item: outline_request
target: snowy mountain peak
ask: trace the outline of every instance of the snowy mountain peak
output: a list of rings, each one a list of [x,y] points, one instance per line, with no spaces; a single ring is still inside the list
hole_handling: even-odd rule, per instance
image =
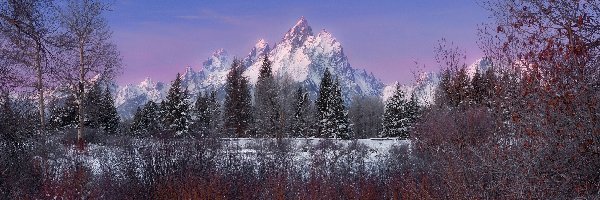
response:
[[[257,49],[255,50],[263,52],[267,51],[267,52],[269,51],[269,47],[268,43],[263,39],[261,39],[255,44],[254,49]]]
[[[217,50],[204,62],[203,63],[203,70],[208,72],[221,71],[225,69],[223,68],[229,68],[229,62],[228,64],[229,57],[228,52],[223,49],[222,48]]]
[[[191,66],[187,66],[185,69],[184,75],[190,73],[194,73],[194,71],[192,67]]]
[[[287,32],[283,38],[283,42],[288,42],[297,47],[298,46],[302,45],[307,38],[314,35],[313,34],[312,29],[308,24],[307,20],[303,17],[301,17],[297,23]]]
[[[146,77],[138,86],[142,88],[146,88],[151,87],[156,84],[150,77]]]
[[[260,39],[251,50],[247,57],[243,59],[243,64],[245,68],[249,68],[252,64],[265,55],[269,53],[270,49],[271,50],[269,45],[264,39]]]

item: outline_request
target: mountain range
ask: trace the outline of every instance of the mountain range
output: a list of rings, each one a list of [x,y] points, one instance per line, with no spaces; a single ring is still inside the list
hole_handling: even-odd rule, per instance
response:
[[[241,60],[245,68],[243,75],[247,77],[251,84],[256,84],[263,57],[267,55],[273,63],[272,70],[276,77],[286,77],[303,85],[309,92],[312,98],[316,97],[323,72],[328,68],[341,83],[344,100],[348,103],[354,95],[373,95],[380,96],[385,85],[372,74],[364,70],[352,68],[342,46],[330,32],[322,30],[314,34],[306,19],[302,16],[294,26],[287,31],[281,40],[271,47],[264,39],[260,39],[251,49],[247,56]],[[225,49],[218,49],[203,63],[201,69],[195,69],[188,66],[182,74],[182,83],[188,90],[193,100],[201,92],[216,90],[222,94],[228,72],[235,56],[229,55]],[[149,77],[137,84],[128,84],[117,89],[115,101],[118,111],[122,118],[131,118],[137,108],[149,101],[159,102],[164,99],[171,84],[154,81]]]
[[[342,94],[345,102],[349,104],[353,96],[358,95],[389,97],[395,84],[386,85],[372,74],[363,69],[356,69],[351,66],[340,42],[329,32],[324,29],[315,34],[305,18],[301,17],[294,26],[287,31],[281,40],[272,46],[264,39],[260,39],[251,49],[247,56],[241,59],[245,71],[243,75],[247,77],[252,85],[256,84],[263,58],[266,54],[272,63],[272,71],[277,78],[285,77],[304,86],[312,98],[316,98],[323,73],[327,68],[339,80],[342,87]],[[182,74],[182,85],[187,88],[192,101],[202,92],[216,90],[221,98],[224,94],[224,88],[227,75],[234,58],[223,49],[217,49],[208,59],[202,63],[202,68],[196,69],[188,66]],[[147,101],[162,102],[171,84],[155,81],[149,77],[137,84],[129,84],[117,88],[115,102],[118,112],[122,119],[132,118],[137,108],[143,106]],[[401,86],[406,93],[410,93],[414,90],[420,90],[424,103],[433,98],[433,88],[437,81],[434,73],[422,74],[415,85],[407,86]]]

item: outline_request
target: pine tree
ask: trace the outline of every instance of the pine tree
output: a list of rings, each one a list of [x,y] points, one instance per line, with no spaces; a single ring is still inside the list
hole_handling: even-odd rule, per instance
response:
[[[292,108],[294,108],[294,112],[293,116],[291,120],[291,126],[290,130],[293,137],[306,137],[310,135],[309,113],[310,105],[310,100],[308,96],[308,91],[307,93],[301,85],[297,90],[294,96],[294,100],[292,102]]]
[[[383,137],[398,137],[402,139],[405,139],[409,137],[408,133],[409,125],[410,120],[407,111],[407,103],[404,96],[404,92],[401,90],[400,85],[396,84],[396,90],[391,98],[386,101],[385,108],[383,118],[383,130],[380,136]]]
[[[278,99],[278,89],[273,76],[271,68],[272,62],[267,59],[269,58],[265,55],[259,74],[255,89],[254,98],[254,116],[256,127],[255,127],[257,136],[267,137],[265,136],[278,137],[282,137],[282,128],[279,123],[281,110]]]
[[[138,106],[135,113],[130,126],[129,128],[129,132],[133,135],[141,135],[144,131],[143,132],[144,128],[142,125],[142,121],[143,117],[142,109],[139,107]]]
[[[335,121],[336,127],[335,136],[333,137],[344,139],[349,139],[350,137],[351,129],[349,121],[347,112],[342,98],[341,88],[339,84],[339,80],[336,78],[332,88],[333,93],[331,101],[331,108]]]
[[[102,128],[103,128],[105,132],[113,134],[116,133],[119,125],[119,117],[115,106],[114,101],[108,87],[106,87],[104,92],[102,94],[101,102],[99,110],[99,123]]]
[[[319,135],[323,137],[328,137],[348,139],[350,135],[350,127],[341,94],[341,89],[339,86],[338,79],[334,80],[328,69],[326,69],[322,78],[320,87],[319,96],[317,100],[318,118]]]
[[[228,74],[225,89],[226,94],[224,102],[224,129],[229,136],[240,137],[246,137],[250,136],[249,132],[252,122],[251,103],[251,99],[249,85],[247,78],[242,76],[243,71],[243,67],[238,59],[235,59]]]
[[[78,121],[77,115],[78,110],[78,106],[75,95],[68,95],[63,105],[55,105],[50,108],[49,126],[56,129],[71,126],[75,126]]]
[[[203,93],[205,94],[200,93],[197,98],[195,103],[194,104],[194,112],[193,125],[192,130],[195,132],[201,133],[202,134],[207,130],[209,122],[209,100],[208,93]]]
[[[204,95],[199,95],[194,106],[195,110],[194,130],[200,133],[199,137],[204,137],[211,133],[215,131],[218,122],[219,112],[219,105],[216,99],[216,91],[209,92],[204,93]]]
[[[421,108],[418,101],[417,95],[413,92],[411,95],[410,99],[407,103],[406,110],[406,115],[408,119],[408,125],[407,123],[408,131],[411,131],[414,126],[414,125],[420,117],[421,109]]]
[[[138,108],[133,120],[130,130],[132,134],[136,135],[151,134],[161,129],[160,124],[159,106],[153,101],[149,101],[144,105],[142,109]]]
[[[161,105],[162,112],[163,116],[163,123],[168,130],[175,131],[175,135],[180,135],[188,133],[189,127],[190,119],[188,98],[187,89],[182,87],[181,78],[180,74],[178,73],[176,78],[173,82],[169,90],[166,98]]]
[[[209,114],[207,115],[209,124],[208,125],[208,134],[213,134],[217,133],[221,125],[221,106],[217,99],[217,92],[214,90],[210,92],[209,101],[209,105],[208,110]]]

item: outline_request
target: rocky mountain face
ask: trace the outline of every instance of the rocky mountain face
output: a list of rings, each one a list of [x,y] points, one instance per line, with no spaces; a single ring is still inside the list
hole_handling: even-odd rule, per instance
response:
[[[255,84],[258,78],[258,73],[265,55],[273,62],[273,73],[278,77],[284,77],[300,83],[307,88],[313,98],[316,98],[323,73],[327,68],[340,82],[345,102],[349,103],[353,95],[381,95],[385,85],[372,74],[364,70],[351,67],[341,45],[332,34],[324,30],[314,34],[306,19],[302,17],[283,37],[277,44],[271,47],[265,40],[261,39],[251,49],[248,55],[241,60],[245,68],[244,75],[250,80],[251,84]],[[227,74],[233,61],[233,56],[229,55],[224,49],[219,49],[212,54],[202,65],[201,69],[186,68],[182,74],[182,83],[189,91],[191,101],[201,92],[216,90],[222,96]],[[162,102],[169,88],[169,83],[155,82],[148,78],[139,84],[131,84],[121,87],[117,90],[116,104],[119,114],[126,119],[132,117],[136,109],[149,101]]]

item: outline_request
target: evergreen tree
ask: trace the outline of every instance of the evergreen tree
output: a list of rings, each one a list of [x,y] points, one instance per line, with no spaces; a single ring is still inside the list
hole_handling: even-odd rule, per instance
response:
[[[247,78],[242,76],[243,71],[243,67],[238,59],[235,59],[228,74],[225,89],[226,94],[224,102],[224,127],[226,132],[229,136],[240,137],[246,137],[250,136],[249,132],[252,122],[251,103],[251,99],[249,85]]]
[[[150,134],[160,130],[160,114],[158,105],[154,101],[149,101],[144,105],[142,109],[138,108],[133,120],[130,130],[134,135]]]
[[[323,76],[320,87],[319,96],[317,100],[319,136],[348,139],[350,135],[350,125],[341,94],[341,89],[339,85],[338,80],[334,80],[328,69],[326,69]]]
[[[217,126],[219,114],[219,104],[216,98],[216,91],[210,91],[212,92],[207,92],[198,96],[194,108],[196,118],[194,124],[194,130],[201,134],[200,137],[205,137],[210,133],[215,131]]]
[[[256,127],[255,127],[257,136],[267,137],[265,136],[278,137],[282,137],[282,128],[279,123],[281,110],[278,99],[278,89],[273,76],[271,68],[272,62],[267,59],[269,58],[265,55],[259,74],[255,89],[254,98],[254,116]]]
[[[292,118],[290,131],[292,137],[306,137],[310,135],[310,126],[309,121],[310,121],[309,117],[310,101],[308,94],[301,85],[297,90],[294,96],[294,100],[292,102],[292,106],[294,109],[294,113]]]
[[[209,116],[208,118],[209,112],[209,100],[208,93],[203,93],[205,94],[200,93],[197,98],[195,103],[194,104],[194,111],[193,124],[191,129],[195,132],[201,133],[201,134],[205,132],[208,126],[209,122]]]
[[[143,133],[144,127],[142,126],[142,122],[143,116],[142,109],[139,107],[138,106],[135,113],[129,128],[129,132],[134,135],[139,135]]]
[[[166,98],[161,105],[162,112],[163,116],[163,123],[168,130],[175,131],[175,135],[181,135],[188,132],[189,128],[190,119],[188,98],[187,89],[182,87],[181,78],[180,74],[178,73],[176,78],[173,82],[169,90]]]
[[[50,108],[50,114],[49,123],[50,127],[57,129],[69,126],[75,126],[78,121],[78,106],[75,95],[68,95],[63,105],[58,105],[56,104]]]
[[[398,137],[402,139],[406,139],[409,137],[408,133],[409,125],[409,121],[410,121],[407,110],[407,102],[405,99],[404,92],[401,90],[400,85],[396,84],[396,90],[391,98],[387,100],[384,111],[383,120],[383,130],[380,137]]]
[[[410,99],[407,103],[406,108],[406,115],[408,119],[408,125],[407,123],[408,131],[411,131],[414,126],[414,125],[420,117],[421,109],[416,94],[413,92],[411,95]]]
[[[105,90],[102,95],[101,102],[99,109],[99,123],[104,130],[105,132],[113,134],[116,133],[119,125],[119,117],[115,106],[114,101],[108,87],[106,87]]]
[[[1,91],[0,102],[0,141],[12,142],[17,141],[18,134],[17,136],[16,134],[18,126],[16,126],[17,120],[16,113],[13,109],[11,99],[7,91]]]

